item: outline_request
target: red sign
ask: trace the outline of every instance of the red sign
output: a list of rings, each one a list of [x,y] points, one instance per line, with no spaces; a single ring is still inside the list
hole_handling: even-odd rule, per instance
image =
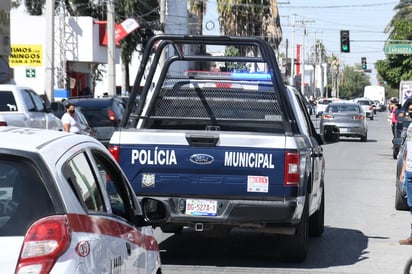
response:
[[[140,27],[140,26],[136,20],[132,18],[130,18],[125,20],[121,23],[115,25],[115,44],[118,45],[122,39],[135,30]],[[101,40],[101,45],[107,46],[108,42],[108,37],[106,27],[104,30],[104,36],[102,42]],[[106,21],[104,25],[105,27],[106,25]]]

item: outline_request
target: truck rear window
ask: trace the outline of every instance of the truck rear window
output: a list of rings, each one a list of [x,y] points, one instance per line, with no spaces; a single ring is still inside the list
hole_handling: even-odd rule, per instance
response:
[[[155,99],[150,117],[147,117],[150,125],[149,128],[164,129],[205,130],[245,131],[270,132],[284,132],[283,121],[278,101],[273,88],[269,83],[252,81],[230,81],[222,79],[195,80],[191,79],[174,79],[166,81],[159,94]]]

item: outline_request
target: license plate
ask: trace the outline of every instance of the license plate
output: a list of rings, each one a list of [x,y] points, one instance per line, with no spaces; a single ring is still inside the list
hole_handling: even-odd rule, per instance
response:
[[[341,133],[345,133],[350,132],[350,129],[348,128],[341,128],[339,129]]]
[[[185,214],[191,215],[202,216],[216,216],[217,210],[217,201],[213,200],[205,200],[191,199],[187,199],[186,202],[186,209]]]

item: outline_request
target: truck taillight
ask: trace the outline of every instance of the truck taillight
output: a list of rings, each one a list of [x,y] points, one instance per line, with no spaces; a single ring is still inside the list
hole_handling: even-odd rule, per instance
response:
[[[300,156],[298,152],[285,151],[285,158],[284,179],[284,185],[287,186],[294,186],[299,184],[300,178]]]
[[[34,223],[29,229],[25,237],[23,245],[15,273],[19,274],[24,273],[49,273],[57,260],[67,249],[70,245],[71,239],[71,230],[65,216],[52,216],[43,218]]]
[[[109,120],[113,122],[116,122],[117,118],[117,117],[114,111],[110,109],[108,111]]]
[[[111,145],[109,145],[109,151],[115,159],[118,163],[120,159],[120,151],[119,146]]]
[[[5,121],[0,121],[0,126],[7,126],[7,122]]]

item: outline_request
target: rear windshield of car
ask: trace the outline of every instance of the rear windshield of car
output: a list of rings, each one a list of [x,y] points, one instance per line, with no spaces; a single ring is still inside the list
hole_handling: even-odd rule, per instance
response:
[[[338,112],[360,112],[360,108],[359,105],[355,104],[331,104],[327,107],[326,111],[329,112],[337,113]]]
[[[318,101],[318,104],[321,104],[326,105],[331,103],[333,101],[331,100],[322,100]]]
[[[18,111],[17,106],[13,93],[10,91],[0,91],[0,111],[8,112],[13,111]]]
[[[16,160],[4,159],[8,156],[0,156],[0,236],[23,236],[33,222],[41,218],[55,213],[50,197],[41,179],[33,166],[27,163]]]
[[[124,111],[124,102],[120,101],[115,101],[111,99],[88,99],[70,100],[70,102],[74,103],[77,107],[81,107],[82,113],[86,118],[89,124],[93,127],[111,127],[116,126],[121,121]]]
[[[370,105],[370,101],[366,100],[358,100],[357,103],[361,105]]]

